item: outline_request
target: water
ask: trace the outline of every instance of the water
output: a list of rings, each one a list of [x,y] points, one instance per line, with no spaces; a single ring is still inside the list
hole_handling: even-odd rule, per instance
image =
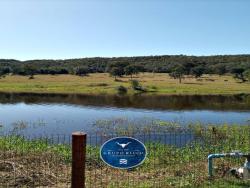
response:
[[[129,118],[131,121],[141,119],[157,119],[179,123],[180,125],[185,126],[190,123],[202,122],[204,124],[237,124],[246,125],[250,124],[250,100],[249,96],[237,95],[239,96],[142,96],[101,96],[54,94],[10,94],[0,93],[0,126],[3,126],[2,131],[6,132],[14,129],[22,132],[28,135],[37,134],[35,135],[54,134],[69,134],[73,131],[82,131],[89,132],[96,128],[92,124],[98,120],[104,119]]]

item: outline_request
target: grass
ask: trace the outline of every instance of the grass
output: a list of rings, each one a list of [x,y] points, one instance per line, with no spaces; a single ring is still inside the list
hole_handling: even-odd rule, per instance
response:
[[[97,73],[82,77],[70,75],[34,75],[35,79],[31,79],[27,76],[10,75],[0,79],[0,92],[18,92],[41,93],[71,93],[94,94],[117,94],[117,87],[122,86],[127,87],[129,95],[140,92],[132,89],[130,82],[130,77],[126,77],[120,78],[116,81],[106,73]],[[242,94],[240,93],[250,94],[250,82],[240,83],[230,75],[221,76],[215,75],[205,75],[201,78],[197,79],[191,77],[189,78],[185,78],[180,85],[177,80],[170,78],[166,73],[142,73],[133,78],[139,81],[143,88],[147,90],[146,94],[157,94],[161,95],[176,94],[197,94],[201,95],[210,94]]]
[[[207,159],[208,154],[213,153],[230,152],[237,149],[243,152],[249,152],[250,126],[229,126],[209,127],[205,128],[202,126],[195,125],[188,128],[192,131],[196,140],[182,147],[177,147],[168,145],[158,142],[146,142],[145,144],[148,150],[148,155],[146,161],[139,167],[128,171],[113,169],[105,165],[99,158],[99,145],[87,145],[87,152],[86,172],[87,176],[87,187],[93,186],[96,187],[133,187],[137,188],[162,187],[245,187],[250,187],[250,181],[243,181],[231,176],[226,173],[230,167],[238,167],[243,165],[244,160],[240,159],[225,158],[215,160],[215,175],[213,179],[208,179],[207,172]],[[71,147],[67,144],[55,144],[52,138],[41,138],[32,140],[16,135],[0,136],[0,185],[4,186],[7,182],[11,186],[29,187],[61,185],[59,187],[70,187],[70,181]]]

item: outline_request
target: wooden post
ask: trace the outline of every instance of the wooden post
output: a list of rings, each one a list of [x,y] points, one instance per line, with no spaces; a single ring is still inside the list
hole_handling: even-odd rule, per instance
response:
[[[72,133],[72,172],[71,187],[74,188],[85,188],[85,170],[86,152],[86,142],[87,136],[85,133],[81,132],[76,132]]]

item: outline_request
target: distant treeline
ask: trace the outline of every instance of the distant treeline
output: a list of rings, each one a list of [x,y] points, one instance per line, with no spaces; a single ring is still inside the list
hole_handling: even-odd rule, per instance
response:
[[[193,74],[198,77],[202,74],[217,74],[222,75],[228,73],[232,73],[238,76],[239,78],[250,71],[250,55],[234,55],[212,56],[197,56],[171,55],[165,55],[163,56],[150,56],[128,57],[106,58],[95,57],[95,58],[68,59],[64,60],[37,60],[21,61],[9,59],[0,59],[0,75],[9,74],[24,75],[47,74],[71,74],[82,75],[90,73],[99,73],[108,72],[115,76],[121,76],[124,74],[131,75],[135,73],[141,72],[172,73],[172,77],[178,77],[180,72],[183,75]]]

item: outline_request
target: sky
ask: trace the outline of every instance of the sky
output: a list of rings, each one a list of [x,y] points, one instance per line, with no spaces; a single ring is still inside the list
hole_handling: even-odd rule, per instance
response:
[[[192,55],[250,54],[250,0],[52,0],[0,0],[0,59],[3,58],[24,60],[35,59],[60,59],[90,57],[106,57],[129,56],[158,55],[173,55],[177,54]]]

